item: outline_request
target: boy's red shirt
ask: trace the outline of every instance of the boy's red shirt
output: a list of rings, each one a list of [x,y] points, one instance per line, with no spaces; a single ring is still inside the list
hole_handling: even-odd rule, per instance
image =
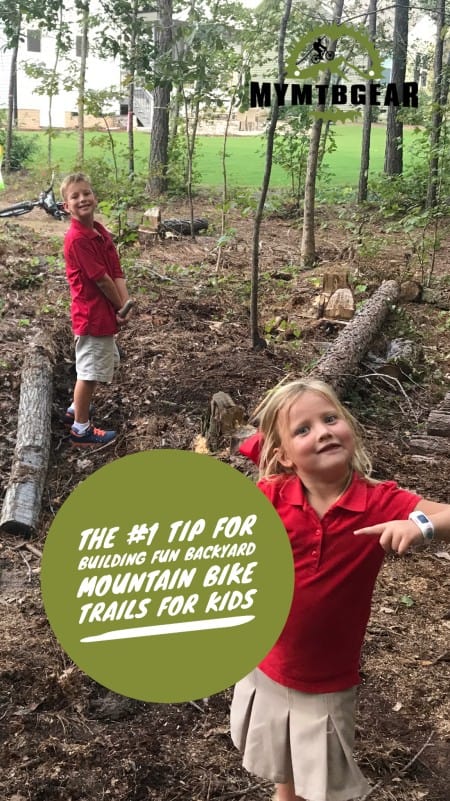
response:
[[[351,484],[344,494],[335,502],[321,519],[309,505],[299,478],[292,475],[260,480],[257,485],[276,509],[287,531],[293,552],[295,572],[294,595],[289,615],[283,630],[275,645],[258,666],[261,670],[278,683],[304,692],[319,693],[343,690],[359,683],[360,653],[370,612],[373,588],[384,557],[384,552],[377,537],[352,534],[355,529],[395,519],[405,519],[418,504],[420,496],[397,487],[395,482],[387,481],[372,485],[355,473]],[[259,453],[260,435],[243,443],[240,450],[245,455]]]
[[[102,224],[95,220],[93,229],[83,225],[73,218],[64,240],[64,256],[66,264],[66,275],[70,288],[72,300],[71,309],[72,327],[75,335],[110,336],[117,332],[116,311],[111,303],[95,283],[107,274],[113,279],[124,277],[117,252],[110,234]]]

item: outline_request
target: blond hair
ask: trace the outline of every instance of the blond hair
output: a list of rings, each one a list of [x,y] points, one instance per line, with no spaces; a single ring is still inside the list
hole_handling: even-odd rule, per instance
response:
[[[91,186],[91,182],[89,176],[82,172],[75,172],[66,176],[62,182],[60,188],[60,194],[64,201],[66,200],[66,196],[69,185],[73,183],[85,182]]]
[[[282,466],[278,460],[276,451],[281,445],[281,438],[279,428],[279,413],[284,407],[288,410],[299,397],[307,391],[317,393],[323,396],[334,406],[350,427],[354,438],[354,452],[350,466],[361,476],[368,479],[372,470],[372,466],[370,458],[364,447],[361,430],[357,421],[344,405],[340,401],[331,386],[318,379],[306,378],[279,385],[269,392],[255,411],[254,416],[258,421],[258,426],[264,438],[259,464],[260,478],[285,473],[293,473],[293,469]]]

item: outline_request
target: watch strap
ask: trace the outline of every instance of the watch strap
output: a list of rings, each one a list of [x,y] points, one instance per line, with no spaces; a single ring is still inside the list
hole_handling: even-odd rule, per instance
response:
[[[420,530],[422,534],[425,541],[428,542],[432,541],[434,537],[434,526],[431,520],[426,514],[419,510],[416,510],[409,514],[409,519],[413,521],[417,526]]]

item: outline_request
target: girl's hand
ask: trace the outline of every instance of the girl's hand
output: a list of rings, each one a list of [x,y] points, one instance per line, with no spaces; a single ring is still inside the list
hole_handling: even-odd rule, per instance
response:
[[[396,552],[400,555],[404,554],[411,546],[424,544],[424,538],[418,526],[412,520],[396,520],[358,529],[354,531],[355,535],[365,534],[366,535],[379,536],[379,540],[380,544],[387,553],[392,551]]]

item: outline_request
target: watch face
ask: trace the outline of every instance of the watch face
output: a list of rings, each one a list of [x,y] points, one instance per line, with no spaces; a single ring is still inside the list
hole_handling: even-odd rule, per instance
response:
[[[429,524],[430,522],[428,517],[421,513],[418,513],[417,515],[417,519],[420,523],[425,524]]]

